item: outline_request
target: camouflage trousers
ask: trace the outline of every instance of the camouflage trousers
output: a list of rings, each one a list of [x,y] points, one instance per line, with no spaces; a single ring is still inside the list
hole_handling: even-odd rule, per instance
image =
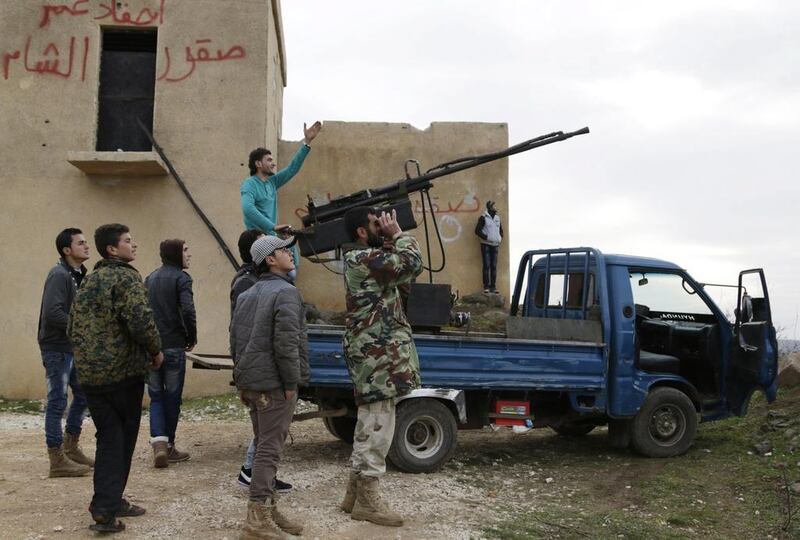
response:
[[[354,434],[353,450],[351,456],[352,469],[366,476],[379,477],[385,473],[385,459],[391,445],[394,434],[395,424],[395,399],[388,399],[358,406],[357,422]]]

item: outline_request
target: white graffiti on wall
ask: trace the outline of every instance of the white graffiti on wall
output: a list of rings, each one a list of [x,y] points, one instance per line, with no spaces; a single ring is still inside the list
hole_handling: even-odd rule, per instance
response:
[[[449,214],[444,214],[439,219],[439,227],[441,235],[443,241],[447,243],[453,242],[459,239],[464,229],[456,216]]]

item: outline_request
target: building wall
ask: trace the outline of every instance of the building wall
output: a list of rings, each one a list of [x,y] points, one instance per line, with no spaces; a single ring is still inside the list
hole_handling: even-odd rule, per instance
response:
[[[406,159],[418,159],[423,173],[438,164],[458,158],[496,151],[508,147],[507,124],[447,122],[436,122],[423,131],[406,124],[325,122],[323,130],[316,140],[301,172],[279,192],[279,213],[282,221],[301,228],[300,218],[305,212],[308,194],[318,203],[340,195],[385,185],[404,178],[403,166]],[[504,219],[508,208],[508,161],[504,159],[435,180],[430,193],[445,247],[446,265],[442,273],[434,274],[434,283],[451,283],[455,292],[465,295],[482,289],[480,247],[474,231],[477,220],[484,211],[486,200],[494,200]],[[297,283],[307,300],[326,310],[344,310],[344,291],[341,277],[330,272],[321,265],[302,260]],[[498,289],[505,291],[509,288],[508,241],[508,237],[501,247],[498,265]],[[281,141],[279,168],[291,158],[300,144]],[[435,269],[441,262],[439,245],[429,217],[432,260]],[[416,211],[419,226],[414,232],[425,251],[421,212]],[[416,210],[420,210],[418,193],[411,198]],[[418,279],[427,282],[426,272]],[[330,267],[341,270],[337,262]]]
[[[61,1],[0,2],[0,17],[4,29],[0,36],[0,144],[4,161],[0,173],[0,224],[4,241],[14,246],[3,255],[4,278],[0,282],[0,395],[15,398],[44,396],[45,385],[35,334],[43,282],[49,268],[57,261],[54,238],[63,227],[78,226],[91,238],[95,227],[110,221],[128,224],[140,248],[134,265],[145,276],[159,265],[158,244],[163,238],[185,238],[193,254],[192,273],[199,319],[200,351],[227,352],[228,286],[234,270],[171,177],[88,176],[67,162],[67,151],[93,151],[95,142],[101,26],[154,26],[158,28],[154,135],[196,199],[233,250],[242,227],[238,188],[247,171],[247,152],[257,146],[276,147],[280,126],[280,102],[283,83],[276,35],[275,2],[261,0],[126,0],[121,10],[110,14],[107,1],[64,2],[69,10],[52,11],[44,6],[61,5]],[[229,375],[189,370],[188,393],[220,392],[228,389]],[[245,57],[192,63],[186,61],[186,47],[197,57],[201,47],[209,48],[213,57],[240,46]],[[57,48],[61,74],[46,72],[43,60],[55,58]],[[74,42],[71,72],[66,76],[72,38]],[[89,268],[99,259],[93,248]]]
[[[158,42],[153,133],[196,200],[235,254],[242,223],[238,186],[247,175],[248,151],[261,145],[273,149],[280,164],[287,164],[299,143],[279,141],[286,73],[277,0],[127,0],[113,13],[107,0],[59,3],[48,0],[0,1],[0,146],[4,165],[0,169],[0,228],[4,242],[3,278],[0,282],[0,395],[10,398],[44,398],[44,374],[36,340],[38,316],[44,278],[57,259],[53,239],[66,226],[79,226],[90,240],[96,226],[111,222],[127,223],[139,248],[134,265],[145,276],[160,265],[157,245],[165,238],[185,238],[193,254],[191,269],[198,313],[199,352],[224,353],[228,351],[229,285],[234,270],[171,177],[89,176],[66,161],[69,151],[91,151],[95,148],[101,31],[102,26],[158,27]],[[280,192],[282,218],[297,226],[307,193],[323,198],[401,179],[404,159],[419,158],[424,169],[446,160],[507,147],[507,127],[503,124],[436,123],[423,132],[405,124],[327,122],[299,176]],[[507,210],[507,166],[505,160],[437,181],[432,193],[444,235],[448,238],[446,275],[436,276],[436,283],[451,282],[463,295],[480,288],[480,256],[473,226],[487,198],[497,200],[501,213]],[[301,264],[299,284],[308,299],[327,309],[342,308],[341,278],[305,261]],[[186,392],[189,396],[229,391],[229,373],[188,370]],[[508,289],[508,242],[501,251],[499,288]],[[186,47],[196,59],[203,47],[219,60],[187,62]],[[239,58],[221,58],[236,46],[245,53]],[[93,247],[88,268],[100,258]]]

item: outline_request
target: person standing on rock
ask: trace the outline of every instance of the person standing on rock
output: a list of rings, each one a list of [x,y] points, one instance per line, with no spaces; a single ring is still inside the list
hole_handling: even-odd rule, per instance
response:
[[[94,493],[89,507],[94,523],[89,529],[100,532],[120,532],[126,526],[116,518],[140,516],[146,512],[122,497],[128,480],[133,455],[139,432],[145,376],[149,368],[158,369],[162,362],[161,341],[141,275],[130,263],[134,261],[137,247],[127,226],[115,223],[99,226],[94,235],[96,248],[103,258],[96,264],[92,273],[86,276],[76,296],[69,318],[67,332],[74,349],[74,358],[79,380],[87,398],[88,405],[96,430],[96,461],[93,480]]]
[[[486,212],[479,218],[475,229],[475,233],[480,239],[482,263],[482,275],[484,292],[487,293],[491,292],[496,294],[497,262],[499,246],[502,241],[504,233],[501,220],[497,211],[494,201],[487,201],[486,206]]]
[[[307,384],[309,379],[308,344],[303,297],[287,275],[295,268],[291,251],[295,238],[284,239],[266,235],[256,239],[251,248],[251,255],[259,277],[258,282],[238,297],[230,329],[231,352],[234,364],[234,380],[242,401],[249,407],[256,447],[252,470],[247,516],[242,535],[243,539],[284,538],[283,532],[297,535],[303,531],[303,525],[290,519],[278,510],[275,476],[296,404],[298,386]]]
[[[274,160],[271,151],[265,148],[256,148],[250,152],[248,160],[249,169],[251,176],[245,179],[241,185],[240,192],[244,225],[246,229],[258,229],[269,235],[275,235],[286,226],[278,226],[278,190],[292,179],[300,170],[311,148],[310,144],[319,133],[322,128],[321,122],[317,121],[310,127],[303,126],[304,139],[302,144],[286,168],[277,172],[277,165]],[[295,267],[297,267],[299,260],[296,250],[292,250]],[[294,279],[296,275],[296,268],[290,272],[290,278]]]
[[[347,367],[354,386],[355,401],[358,409],[351,460],[351,469],[345,496],[340,508],[351,514],[351,518],[387,526],[403,526],[403,517],[390,509],[381,497],[379,481],[385,472],[385,460],[394,435],[395,421],[395,398],[409,393],[420,385],[419,361],[410,326],[404,311],[399,287],[409,282],[422,272],[422,258],[416,238],[402,231],[396,220],[396,212],[376,214],[374,209],[359,207],[346,212],[345,227],[353,244],[346,246],[344,256],[347,315],[343,346]]]
[[[191,351],[197,342],[196,312],[193,299],[192,278],[185,270],[189,268],[191,257],[188,245],[181,239],[168,239],[160,243],[160,255],[163,265],[148,275],[145,281],[150,306],[153,311],[161,339],[164,361],[159,369],[150,371],[148,375],[148,394],[150,398],[150,441],[154,455],[154,467],[159,468],[190,459],[190,454],[176,449],[175,440],[180,413],[186,368],[186,352]]]
[[[45,282],[40,311],[38,330],[38,341],[46,376],[47,388],[47,403],[45,415],[45,436],[50,464],[49,477],[70,477],[87,475],[95,461],[84,455],[78,443],[87,408],[86,398],[79,383],[73,360],[73,350],[67,335],[67,323],[74,298],[87,271],[83,263],[89,259],[89,246],[81,230],[76,228],[67,228],[59,233],[55,242],[59,258],[58,262],[49,272]],[[62,432],[62,419],[67,406],[68,388],[72,388],[73,398],[67,417],[66,432]]]

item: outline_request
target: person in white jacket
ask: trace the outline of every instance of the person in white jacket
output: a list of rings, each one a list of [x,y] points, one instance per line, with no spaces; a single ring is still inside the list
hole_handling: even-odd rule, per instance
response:
[[[497,211],[494,201],[487,201],[486,206],[486,211],[479,219],[475,229],[475,233],[480,239],[482,262],[482,275],[484,292],[497,292],[496,285],[497,269],[497,261],[499,246],[503,238],[503,229],[501,220]]]

